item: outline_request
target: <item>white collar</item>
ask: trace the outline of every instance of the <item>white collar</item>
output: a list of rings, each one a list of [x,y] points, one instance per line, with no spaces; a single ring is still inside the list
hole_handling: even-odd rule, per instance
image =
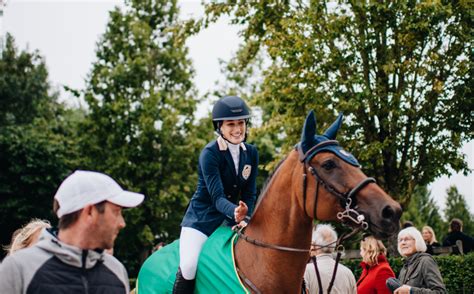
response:
[[[226,151],[228,148],[228,142],[221,136],[219,136],[216,141],[217,141],[218,145],[220,151]],[[246,147],[244,143],[243,142],[238,145],[245,151],[246,151]]]

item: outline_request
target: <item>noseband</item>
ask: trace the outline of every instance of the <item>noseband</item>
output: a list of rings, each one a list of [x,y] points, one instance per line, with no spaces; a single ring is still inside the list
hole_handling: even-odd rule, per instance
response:
[[[320,143],[312,147],[305,154],[303,151],[300,144],[295,146],[299,154],[299,158],[303,165],[303,194],[304,212],[308,215],[306,208],[307,192],[306,194],[307,186],[307,170],[314,176],[316,182],[316,186],[314,198],[313,215],[314,219],[317,219],[317,208],[319,189],[319,185],[323,186],[327,191],[339,198],[341,202],[341,206],[345,208],[345,211],[337,213],[337,218],[343,222],[349,221],[365,230],[368,230],[368,223],[364,221],[365,217],[355,209],[355,205],[356,201],[355,197],[359,191],[369,184],[376,182],[374,178],[368,177],[363,180],[349,191],[342,193],[333,186],[324,180],[318,173],[316,168],[311,165],[311,161],[314,156],[321,151],[321,148],[328,146],[340,146],[337,140],[329,140]]]

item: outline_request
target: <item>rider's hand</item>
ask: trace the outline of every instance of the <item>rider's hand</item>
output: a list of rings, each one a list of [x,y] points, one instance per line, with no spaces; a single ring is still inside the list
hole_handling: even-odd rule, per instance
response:
[[[242,221],[238,224],[233,226],[232,229],[232,230],[239,229],[239,230],[245,228],[247,226],[247,222],[246,221]]]
[[[239,223],[244,220],[245,216],[247,215],[248,209],[247,205],[243,201],[239,201],[239,205],[235,208],[234,213],[234,218],[236,223]]]

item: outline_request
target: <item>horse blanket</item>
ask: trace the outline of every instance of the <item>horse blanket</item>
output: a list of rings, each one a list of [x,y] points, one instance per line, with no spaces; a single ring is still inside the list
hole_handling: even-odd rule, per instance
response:
[[[196,277],[195,293],[250,293],[243,285],[237,274],[234,255],[234,245],[237,239],[237,235],[228,227],[219,227],[209,238],[204,245],[200,255],[199,260]],[[179,264],[179,239],[169,245],[164,247],[150,256],[144,263],[141,268],[137,280],[137,294],[151,294],[172,293],[172,289],[174,284],[176,274]]]

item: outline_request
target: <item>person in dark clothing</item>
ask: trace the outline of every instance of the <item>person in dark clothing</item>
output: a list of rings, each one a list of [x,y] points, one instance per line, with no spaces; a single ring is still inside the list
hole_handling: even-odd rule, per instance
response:
[[[426,253],[433,255],[434,255],[433,248],[441,246],[440,245],[440,243],[438,243],[434,230],[429,226],[424,226],[422,229],[422,235],[427,247]]]
[[[399,274],[399,279],[402,286],[395,289],[394,294],[438,293],[441,294],[447,293],[438,265],[431,255],[425,253],[426,249],[426,245],[420,232],[414,227],[409,227],[400,231],[398,235],[398,251],[403,258],[404,256],[404,264]]]
[[[462,252],[457,248],[452,252],[455,254],[466,254],[470,252],[474,249],[474,238],[467,235],[462,232],[463,222],[459,219],[455,218],[450,221],[450,231],[443,241],[443,246],[452,246],[456,245],[456,241],[460,240],[462,244]]]
[[[213,108],[212,115],[214,130],[218,135],[216,139],[207,144],[201,152],[199,159],[197,188],[192,197],[181,224],[180,244],[179,251],[180,257],[179,266],[172,293],[193,293],[198,261],[201,250],[208,237],[223,223],[232,226],[238,224],[245,227],[254,208],[256,200],[256,180],[258,164],[258,153],[255,147],[245,142],[250,112],[246,104],[239,96],[226,96],[217,101]]]
[[[59,219],[59,231],[48,229],[43,229],[37,243],[31,247],[20,250],[5,258],[0,267],[0,293],[46,293],[50,294],[69,293],[89,293],[128,294],[130,290],[127,272],[124,266],[114,257],[110,254],[105,253],[105,249],[111,249],[120,230],[126,226],[122,214],[122,207],[135,207],[143,201],[144,195],[123,190],[114,180],[105,174],[89,171],[76,171],[62,182],[54,198],[54,210]]]

